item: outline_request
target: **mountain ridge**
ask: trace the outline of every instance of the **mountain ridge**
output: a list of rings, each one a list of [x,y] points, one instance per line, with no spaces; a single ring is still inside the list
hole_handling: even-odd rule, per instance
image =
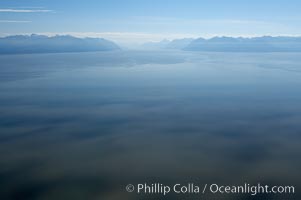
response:
[[[68,35],[58,35],[50,37],[43,35],[32,34],[30,35],[14,35],[0,38],[0,54],[16,54],[39,53],[53,53],[76,52],[106,51],[120,50],[119,46],[113,42],[102,38],[79,38]]]
[[[215,37],[208,39],[200,38],[193,40],[190,44],[183,48],[183,50],[190,51],[203,51],[224,52],[301,52],[301,37],[277,36],[278,37],[267,36],[247,38],[241,37],[229,37],[223,36],[221,37]]]

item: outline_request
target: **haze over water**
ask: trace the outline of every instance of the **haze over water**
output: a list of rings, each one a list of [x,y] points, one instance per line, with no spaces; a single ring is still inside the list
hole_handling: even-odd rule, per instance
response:
[[[300,139],[301,123],[301,86],[300,53],[195,53],[175,51],[117,51],[113,52],[15,55],[0,55],[0,195],[3,199],[18,200],[62,200],[103,199],[107,200],[124,199],[157,199],[163,196],[130,194],[125,191],[125,186],[130,183],[134,184],[143,182],[170,184],[180,183],[184,185],[192,182],[200,184],[211,183],[233,185],[249,184],[294,185],[298,193],[291,195],[279,194],[253,197],[240,195],[169,195],[164,199],[202,199],[206,198],[231,199],[300,199],[300,192],[301,144]]]

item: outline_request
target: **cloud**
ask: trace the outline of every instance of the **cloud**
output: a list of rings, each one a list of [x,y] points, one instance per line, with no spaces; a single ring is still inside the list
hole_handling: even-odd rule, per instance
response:
[[[118,20],[114,19],[100,20],[101,23],[106,24],[121,24],[119,23],[130,25],[146,25],[144,24],[151,25],[173,26],[186,25],[192,26],[213,25],[266,25],[275,24],[267,21],[257,20],[251,20],[229,19],[188,19],[176,18],[164,17],[144,16],[135,16],[125,19]]]
[[[0,23],[31,23],[31,21],[27,21],[15,20],[0,20]]]
[[[53,12],[52,10],[42,9],[0,9],[0,12],[4,12],[15,13],[42,13]]]

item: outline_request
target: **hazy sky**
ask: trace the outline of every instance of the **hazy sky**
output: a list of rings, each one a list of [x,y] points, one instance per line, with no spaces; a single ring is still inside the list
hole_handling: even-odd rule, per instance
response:
[[[110,39],[120,42],[133,42],[156,41],[166,38],[169,39],[185,37],[210,37],[218,35],[237,36],[285,35],[301,35],[301,0],[233,0],[201,0],[0,0],[0,35],[37,33],[50,34],[69,34],[80,36],[104,37]]]

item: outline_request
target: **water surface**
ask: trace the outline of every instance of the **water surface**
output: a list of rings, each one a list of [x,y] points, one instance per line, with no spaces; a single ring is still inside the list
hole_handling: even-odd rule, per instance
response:
[[[301,199],[299,194],[301,161],[301,76],[301,53],[194,53],[173,51],[155,52],[117,51],[119,52],[13,55],[0,55],[0,199],[11,200],[92,200],[162,199],[162,196],[150,195],[144,196],[126,193],[125,186],[130,183],[134,184],[143,182],[169,184],[194,182],[199,184],[212,183],[232,185],[247,183],[254,184],[261,183],[273,185],[295,185],[297,194],[291,195],[260,195],[253,197],[246,195],[167,195],[164,199],[255,199]]]

